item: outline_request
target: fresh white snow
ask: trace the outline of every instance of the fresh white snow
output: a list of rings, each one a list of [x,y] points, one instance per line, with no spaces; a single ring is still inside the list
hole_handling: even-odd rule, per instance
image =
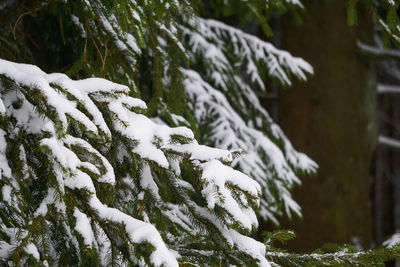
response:
[[[185,127],[171,128],[139,113],[147,108],[143,101],[128,96],[129,89],[125,86],[96,78],[74,81],[62,74],[46,74],[35,66],[0,60],[0,75],[5,76],[16,84],[16,89],[0,96],[4,106],[6,116],[14,117],[16,129],[40,136],[39,149],[47,156],[58,185],[49,185],[46,195],[35,212],[33,220],[38,220],[46,217],[50,211],[58,213],[62,216],[67,216],[67,206],[71,203],[64,203],[63,195],[69,190],[77,190],[88,193],[87,207],[102,220],[122,225],[130,241],[136,244],[145,242],[151,244],[154,248],[150,255],[151,263],[157,266],[178,266],[177,258],[180,254],[177,250],[169,248],[159,231],[152,223],[150,218],[143,210],[141,219],[135,218],[116,208],[110,207],[101,202],[97,195],[94,181],[114,185],[118,178],[132,190],[126,193],[141,202],[145,195],[144,191],[149,192],[157,205],[162,205],[162,214],[188,231],[200,231],[191,225],[189,210],[197,212],[220,230],[222,235],[229,240],[231,245],[259,260],[261,266],[270,266],[264,257],[265,249],[264,245],[229,228],[232,224],[238,224],[241,229],[249,231],[258,224],[253,208],[258,206],[262,188],[257,182],[245,174],[233,169],[229,164],[233,163],[235,151],[208,147],[197,143],[191,130]],[[198,194],[206,199],[207,207],[201,207],[191,201],[185,193],[180,197],[187,199],[187,207],[169,203],[162,203],[158,185],[159,176],[153,174],[152,168],[155,164],[166,172],[174,175],[171,183],[178,189],[187,192],[196,192],[195,186],[181,178],[180,162],[184,159],[190,161],[201,182]],[[64,222],[64,228],[74,246],[79,247],[74,231],[82,237],[85,245],[99,249],[101,258],[104,263],[110,242],[99,225],[78,205],[72,208],[75,221],[73,230]],[[141,173],[139,177],[116,177],[113,166],[104,154],[113,139],[112,133],[119,133],[125,141],[118,151],[122,159],[136,153],[142,160]],[[18,185],[8,164],[6,155],[7,143],[6,138],[14,138],[0,128],[0,167],[3,176],[9,178],[11,182],[2,187],[3,200],[10,203],[14,194],[18,195]],[[41,251],[34,239],[25,248],[26,252],[39,260]],[[88,134],[89,138],[79,133],[74,137],[68,130],[72,121],[77,122]],[[15,239],[1,247],[0,256],[6,258],[19,241]],[[226,211],[223,223],[213,213],[217,205]],[[44,100],[27,99],[32,90]],[[48,117],[46,107],[54,110],[57,116],[52,118]],[[91,142],[95,140],[102,143],[103,148],[97,150]],[[26,154],[22,144],[20,156],[22,161],[26,162]],[[113,120],[107,120],[104,115],[104,108],[112,116]],[[44,110],[37,110],[35,100],[43,104]],[[130,179],[139,179],[139,190]],[[12,104],[17,100],[22,104],[18,107]],[[178,142],[175,136],[185,140],[185,143]],[[100,102],[102,111],[98,106]]]

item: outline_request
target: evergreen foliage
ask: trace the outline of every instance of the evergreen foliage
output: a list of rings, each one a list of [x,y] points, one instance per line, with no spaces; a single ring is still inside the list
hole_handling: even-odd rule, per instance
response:
[[[270,234],[263,244],[248,236],[258,227],[257,214],[278,224],[277,215],[301,212],[289,193],[292,186],[299,183],[296,172],[314,173],[317,165],[304,154],[297,152],[260,104],[252,88],[265,90],[264,77],[268,76],[284,85],[290,85],[292,76],[303,80],[313,70],[308,63],[255,37],[221,22],[199,17],[199,7],[190,1],[104,0],[55,0],[41,1],[7,0],[0,4],[0,58],[0,82],[0,167],[1,171],[0,232],[0,259],[5,265],[76,266],[120,265],[191,266],[266,266],[282,264],[363,262],[361,254],[380,262],[394,255],[397,247],[386,250],[356,254],[299,255],[281,252],[272,246],[271,240],[289,238],[291,234]],[[302,4],[297,1],[266,1],[284,11]],[[248,1],[249,12],[264,12],[263,1]],[[11,61],[30,63],[35,65],[19,64]]]
[[[375,22],[380,28],[383,32],[382,39],[385,45],[389,47],[391,42],[398,47],[400,47],[400,18],[398,13],[400,2],[399,0],[348,0],[348,25],[357,25],[357,5],[362,4],[366,5],[367,7],[373,15]]]
[[[318,249],[312,253],[307,254],[301,253],[289,253],[284,250],[275,248],[275,243],[285,244],[287,241],[295,238],[295,234],[293,231],[283,230],[279,230],[272,232],[264,232],[264,242],[269,248],[265,256],[270,260],[272,266],[385,266],[385,263],[397,257],[400,253],[400,248],[398,240],[393,242],[385,248],[380,248],[373,250],[358,251],[353,245],[346,244],[341,246],[334,244],[325,244],[323,248]]]
[[[129,88],[96,78],[74,81],[61,74],[46,74],[32,65],[17,64],[1,60],[0,71],[2,86],[2,199],[1,214],[3,241],[1,252],[3,259],[11,259],[22,264],[26,262],[55,265],[70,265],[83,264],[87,261],[95,265],[127,262],[134,265],[149,262],[155,265],[176,265],[175,255],[166,247],[179,253],[183,260],[195,263],[206,262],[203,257],[206,233],[213,233],[208,238],[214,241],[207,244],[207,251],[216,251],[206,258],[210,265],[224,260],[242,265],[244,260],[266,262],[263,257],[264,245],[239,233],[247,233],[257,226],[257,219],[253,209],[257,207],[260,189],[257,183],[245,175],[225,165],[232,161],[232,154],[228,151],[198,145],[189,129],[185,127],[170,128],[156,123],[139,113],[147,107],[141,100],[129,96]],[[244,242],[252,242],[251,248]],[[240,249],[231,251],[234,245]]]
[[[278,222],[275,216],[281,212],[282,206],[288,215],[293,211],[300,215],[300,207],[292,200],[289,190],[294,184],[300,183],[295,173],[301,171],[306,173],[315,171],[316,164],[305,155],[296,151],[278,126],[271,119],[266,111],[261,105],[253,89],[255,87],[265,90],[264,82],[262,78],[267,75],[285,85],[291,85],[289,75],[293,75],[306,80],[306,73],[312,73],[312,67],[302,59],[292,57],[289,53],[277,49],[272,45],[246,33],[215,20],[199,18],[190,22],[197,31],[190,30],[189,26],[181,26],[183,34],[186,38],[187,46],[191,48],[190,54],[191,62],[190,69],[182,70],[185,76],[184,85],[197,122],[198,122],[201,142],[224,149],[241,148],[246,153],[234,161],[234,165],[260,183],[263,189],[260,214],[263,218]]]
[[[129,86],[133,96],[139,96],[148,103],[148,116],[159,118],[171,126],[189,126],[202,143],[225,149],[242,149],[245,153],[233,162],[234,166],[261,183],[263,194],[260,216],[279,225],[278,217],[285,213],[290,216],[292,211],[300,216],[300,207],[292,198],[290,189],[300,182],[295,173],[313,173],[317,165],[305,155],[296,151],[278,126],[271,119],[266,111],[260,104],[252,86],[265,91],[264,82],[266,75],[288,87],[292,76],[305,80],[307,73],[313,73],[312,67],[302,59],[291,56],[288,52],[279,50],[269,43],[222,23],[198,17],[191,3],[187,1],[87,1],[9,1],[1,11],[12,16],[2,16],[5,38],[14,48],[0,53],[1,58],[33,63],[48,72],[61,71],[74,78],[101,77]],[[215,108],[215,98],[209,98],[213,93],[207,93],[204,98],[197,95],[205,86],[225,98],[225,108]],[[186,75],[194,70],[202,80],[195,81],[198,86],[192,86],[193,78]],[[255,0],[251,5],[261,9],[261,2]],[[20,51],[29,51],[30,55],[25,55]],[[198,99],[205,99],[200,104]]]

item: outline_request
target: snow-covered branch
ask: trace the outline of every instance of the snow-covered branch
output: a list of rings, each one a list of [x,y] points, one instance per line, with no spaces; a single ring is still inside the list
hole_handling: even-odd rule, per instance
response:
[[[282,211],[279,207],[283,204],[284,210],[289,216],[292,211],[300,215],[300,208],[291,196],[289,189],[300,182],[296,176],[296,171],[311,173],[316,170],[317,164],[303,154],[296,151],[278,126],[274,123],[265,109],[260,103],[257,94],[265,91],[264,79],[267,75],[285,85],[291,85],[291,77],[296,77],[301,80],[305,80],[308,74],[313,72],[312,67],[302,59],[293,56],[288,52],[278,49],[271,44],[257,37],[218,21],[210,19],[197,18],[187,20],[185,25],[178,26],[181,30],[192,61],[191,69],[182,70],[186,77],[184,85],[197,121],[200,126],[200,130],[210,144],[223,149],[240,148],[244,150],[244,155],[238,159],[234,161],[234,166],[251,176],[262,185],[263,197],[261,204],[260,213],[263,218],[278,223],[277,216],[281,215]]]
[[[252,177],[261,184],[264,198],[261,202],[260,212],[261,216],[277,223],[276,216],[279,203],[283,201],[287,215],[291,212],[300,213],[300,207],[294,202],[288,189],[294,185],[300,183],[295,174],[296,167],[311,172],[315,170],[316,164],[303,154],[295,151],[277,125],[273,124],[271,127],[275,138],[279,140],[285,145],[283,151],[263,132],[248,125],[231,106],[229,102],[224,95],[202,79],[199,74],[191,70],[183,70],[184,75],[186,76],[185,87],[197,120],[199,121],[200,125],[210,123],[212,130],[210,134],[210,138],[217,147],[224,149],[240,148],[244,151],[243,155],[234,161],[233,164],[245,173]],[[253,105],[258,105],[258,101],[256,97],[253,102]]]
[[[0,60],[0,167],[2,175],[2,198],[11,206],[0,205],[2,212],[10,213],[15,220],[15,231],[26,231],[31,225],[44,223],[54,226],[41,228],[38,233],[29,232],[21,238],[15,235],[8,241],[2,241],[0,260],[6,260],[22,249],[38,261],[55,261],[63,253],[54,247],[54,242],[64,242],[53,238],[61,233],[54,225],[54,219],[62,221],[62,228],[70,236],[65,242],[73,242],[71,250],[78,254],[83,250],[95,250],[103,265],[107,265],[107,255],[112,251],[132,251],[127,255],[118,253],[119,261],[139,264],[148,256],[152,265],[178,266],[180,247],[188,251],[189,242],[200,242],[213,229],[210,248],[217,247],[240,263],[244,254],[262,266],[269,266],[265,256],[265,245],[239,233],[248,233],[259,224],[254,210],[258,207],[262,188],[256,181],[229,166],[234,158],[233,152],[197,144],[191,129],[184,127],[171,128],[164,124],[159,124],[140,113],[147,108],[143,101],[129,96],[129,88],[103,79],[95,78],[75,81],[60,73],[46,74],[35,66]],[[40,180],[40,187],[32,187],[31,192],[37,192],[36,203],[30,203],[30,212],[20,213],[31,196],[21,189],[21,178],[9,154],[11,146],[25,170],[23,178],[32,182]],[[194,248],[189,258],[194,262],[200,262],[203,255]],[[106,199],[106,194],[122,196],[112,201]],[[0,230],[4,234],[14,230],[4,225]],[[172,200],[168,190],[179,193]],[[136,250],[136,246],[150,246],[145,250]],[[129,247],[120,242],[121,238],[128,241]],[[228,240],[227,244],[222,246],[221,240]],[[158,211],[158,217],[154,217],[154,210]],[[0,215],[0,224],[5,222]],[[39,233],[42,238],[33,238]],[[181,171],[182,161],[186,164]]]
[[[377,89],[377,93],[380,94],[400,94],[400,86],[396,85],[392,85],[378,84]]]
[[[285,85],[291,85],[290,75],[293,75],[302,80],[306,80],[306,73],[313,73],[313,68],[301,58],[294,57],[287,52],[276,48],[271,44],[256,37],[216,20],[199,18],[188,22],[197,30],[192,30],[186,27],[182,27],[183,34],[189,38],[189,43],[194,54],[203,53],[213,68],[210,69],[208,75],[214,80],[215,84],[227,88],[226,84],[229,79],[223,76],[234,74],[233,66],[225,56],[230,48],[232,53],[237,56],[237,59],[243,66],[244,71],[251,81],[264,90],[264,84],[263,79],[260,75],[260,70],[264,67],[270,77],[278,80]]]
[[[381,135],[380,135],[378,139],[378,144],[389,148],[393,150],[400,150],[400,140],[399,140],[389,137]]]
[[[370,57],[374,59],[393,59],[400,60],[400,52],[396,50],[384,49],[375,47],[361,42],[362,41],[357,41],[357,45],[360,51],[360,53],[366,56]]]

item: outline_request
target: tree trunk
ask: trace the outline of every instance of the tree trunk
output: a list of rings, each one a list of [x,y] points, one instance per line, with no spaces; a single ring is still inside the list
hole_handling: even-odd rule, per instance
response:
[[[283,19],[282,32],[282,42],[283,48],[311,63],[316,74],[307,82],[294,84],[293,88],[282,90],[279,99],[279,123],[296,148],[313,158],[320,166],[317,177],[302,177],[303,185],[294,192],[295,198],[303,208],[303,220],[296,219],[283,225],[295,230],[297,238],[288,244],[292,249],[300,251],[311,250],[320,247],[325,243],[349,243],[356,237],[369,248],[371,240],[371,212],[370,193],[371,183],[370,170],[372,154],[377,141],[376,98],[376,77],[374,65],[357,52],[356,40],[371,44],[373,36],[373,27],[370,14],[361,7],[358,11],[358,26],[350,28],[347,24],[346,9],[348,0],[319,0],[317,1],[303,1],[306,7],[302,25],[298,25],[290,14]]]

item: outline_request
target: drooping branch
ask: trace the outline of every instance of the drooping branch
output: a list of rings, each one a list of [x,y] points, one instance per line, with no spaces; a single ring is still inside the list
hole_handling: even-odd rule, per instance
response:
[[[400,52],[396,50],[378,48],[364,43],[360,41],[357,41],[357,47],[358,47],[361,54],[371,58],[371,59],[378,60],[389,59],[393,59],[400,60]]]
[[[378,141],[379,145],[381,145],[389,148],[393,150],[400,151],[400,140],[399,140],[393,138],[381,135],[380,134]]]
[[[377,89],[377,93],[380,94],[400,94],[400,86],[396,85],[392,85],[378,84]]]

